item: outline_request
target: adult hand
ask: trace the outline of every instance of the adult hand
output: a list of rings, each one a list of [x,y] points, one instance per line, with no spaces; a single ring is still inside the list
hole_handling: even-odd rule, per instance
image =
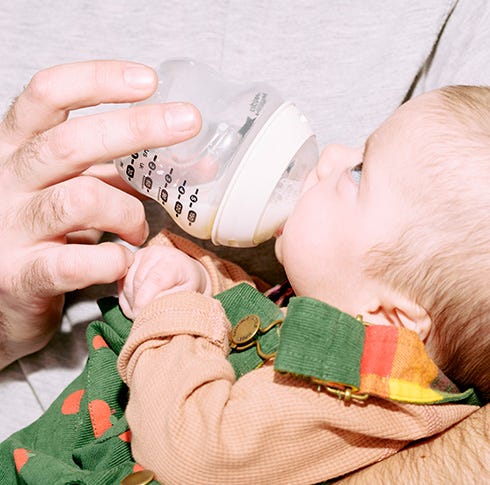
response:
[[[141,249],[136,252],[134,261],[125,278],[119,282],[119,303],[125,315],[133,320],[145,306],[155,299],[164,295],[180,291],[190,291],[199,292],[211,296],[212,291],[211,280],[209,275],[201,263],[174,247],[156,245]]]
[[[144,65],[115,61],[92,61],[58,66],[44,70],[34,76],[24,91],[13,104],[0,125],[0,252],[2,259],[0,274],[0,369],[19,357],[38,350],[46,344],[59,324],[65,293],[94,284],[114,282],[124,276],[133,259],[132,253],[122,245],[105,243],[95,245],[70,243],[68,236],[77,231],[93,230],[114,232],[130,244],[140,245],[147,238],[148,230],[142,202],[110,183],[117,178],[98,176],[96,171],[87,171],[90,166],[143,149],[177,143],[196,134],[200,126],[200,115],[194,107],[180,103],[163,105],[146,105],[68,119],[70,111],[103,103],[127,103],[148,98],[156,90],[157,80],[154,71]]]

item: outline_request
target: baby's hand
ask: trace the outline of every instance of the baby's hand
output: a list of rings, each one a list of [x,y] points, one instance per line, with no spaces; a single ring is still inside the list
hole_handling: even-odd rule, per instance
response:
[[[201,263],[175,248],[160,246],[150,246],[136,252],[134,262],[123,280],[119,281],[119,303],[125,315],[129,318],[134,319],[145,305],[149,304],[153,300],[163,295],[179,291],[194,291],[211,296],[211,281],[209,275]]]

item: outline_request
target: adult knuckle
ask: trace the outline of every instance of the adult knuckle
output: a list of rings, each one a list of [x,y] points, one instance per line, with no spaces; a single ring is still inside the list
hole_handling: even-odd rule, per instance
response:
[[[40,152],[46,140],[46,134],[42,133],[23,144],[8,161],[6,165],[17,178],[21,179],[28,178],[31,171],[32,164],[35,162],[41,164],[43,163]]]
[[[28,294],[34,294],[40,297],[53,294],[55,286],[54,279],[46,259],[43,257],[38,257],[26,265],[20,275],[20,279],[19,288],[22,293]]]
[[[129,109],[128,122],[128,126],[130,135],[134,141],[139,141],[148,134],[148,133],[151,128],[150,120],[149,111],[146,106],[134,106]]]
[[[130,205],[127,210],[123,210],[122,214],[123,224],[128,226],[139,227],[145,223],[146,217],[145,210],[143,205],[141,201],[135,199],[131,201]]]
[[[80,176],[70,180],[70,181],[65,184],[63,201],[64,201],[65,212],[72,215],[72,217],[77,217],[80,223],[88,222],[90,221],[85,221],[85,215],[90,207],[94,207],[99,208],[103,207],[104,199],[100,193],[100,188],[97,179],[87,176]]]
[[[60,251],[57,256],[54,260],[53,265],[53,273],[56,277],[57,281],[62,282],[70,282],[75,280],[83,273],[85,265],[81,258],[76,256],[72,251],[69,258],[65,257],[64,251]]]
[[[65,201],[67,197],[67,188],[62,184],[58,184],[51,187],[46,190],[46,204],[45,204],[47,212],[48,217],[60,223],[62,223],[66,220],[68,215],[66,209],[65,205]]]
[[[113,83],[113,77],[114,73],[111,68],[111,64],[103,61],[95,61],[91,64],[92,72],[91,74],[93,82],[96,88],[104,88]]]
[[[100,204],[104,204],[108,209],[112,211],[114,218],[118,220],[118,224],[122,227],[138,227],[145,223],[146,215],[143,203],[134,197],[124,194],[113,193],[114,198],[109,201],[104,197]]]
[[[57,126],[50,134],[48,137],[46,134],[46,147],[49,152],[46,156],[53,157],[58,160],[73,161],[80,147],[79,130],[76,123],[63,123]]]
[[[93,132],[100,144],[104,151],[104,156],[110,157],[112,152],[110,145],[107,140],[111,137],[108,136],[108,128],[106,120],[102,117],[97,117],[92,120],[93,126]]]
[[[65,188],[61,185],[57,185],[44,190],[35,194],[27,203],[19,215],[20,220],[28,231],[34,233],[38,232],[38,228],[43,227],[43,232],[52,233],[67,217],[64,205],[65,195]]]
[[[9,108],[5,114],[3,118],[2,123],[4,127],[7,131],[14,132],[17,128],[17,115],[16,111],[18,99],[17,96],[12,102]]]
[[[53,75],[52,70],[48,68],[40,71],[35,74],[31,79],[25,91],[28,96],[34,100],[44,102],[52,97],[55,91],[53,88]]]

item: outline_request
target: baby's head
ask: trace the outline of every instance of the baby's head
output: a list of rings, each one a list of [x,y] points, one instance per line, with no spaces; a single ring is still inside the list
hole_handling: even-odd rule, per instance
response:
[[[356,150],[338,146],[327,146],[316,169],[306,182],[304,192],[277,242],[276,251],[297,294],[309,296],[325,301],[352,315],[362,313],[367,322],[404,326],[416,331],[426,343],[429,352],[440,367],[461,387],[476,386],[484,398],[490,398],[490,288],[488,282],[490,271],[490,94],[490,88],[464,87],[448,87],[418,97],[399,108],[368,140],[364,149]]]

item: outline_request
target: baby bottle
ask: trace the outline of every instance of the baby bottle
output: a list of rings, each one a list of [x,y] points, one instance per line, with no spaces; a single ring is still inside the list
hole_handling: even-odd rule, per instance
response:
[[[159,83],[156,93],[143,103],[158,103],[178,101],[190,102],[199,109],[202,119],[202,129],[196,137],[172,146],[146,150],[115,161],[119,174],[135,189],[159,202],[182,229],[194,237],[212,240],[214,244],[241,247],[255,246],[271,238],[284,223],[298,196],[305,177],[318,160],[318,150],[315,137],[306,118],[293,103],[286,101],[271,87],[262,83],[237,84],[227,81],[208,66],[190,59],[175,59],[163,63],[158,70]]]

